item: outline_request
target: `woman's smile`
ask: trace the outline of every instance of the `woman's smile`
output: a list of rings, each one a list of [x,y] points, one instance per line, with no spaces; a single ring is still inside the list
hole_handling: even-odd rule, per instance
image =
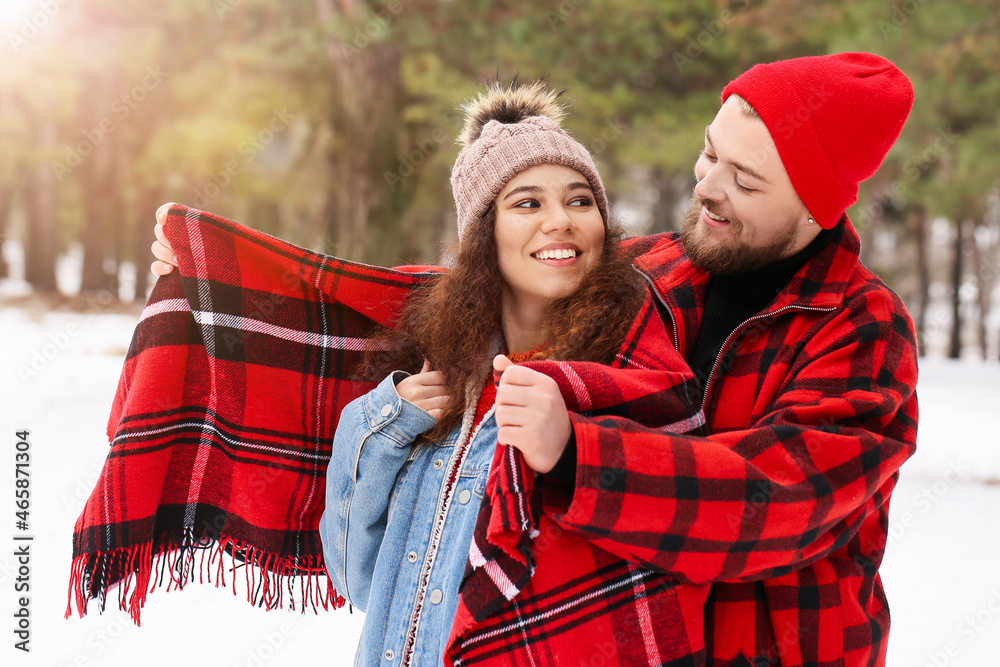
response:
[[[581,256],[583,252],[573,244],[558,243],[556,244],[551,244],[540,250],[531,253],[532,257],[547,265],[559,267],[573,265]]]

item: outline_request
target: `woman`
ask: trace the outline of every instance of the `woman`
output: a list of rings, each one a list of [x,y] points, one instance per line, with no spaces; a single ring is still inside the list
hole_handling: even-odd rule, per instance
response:
[[[547,401],[566,401],[571,409],[623,409],[621,397],[590,396],[585,406],[566,378],[605,373],[627,395],[635,376],[655,386],[657,427],[683,421],[693,413],[682,389],[691,374],[673,350],[638,275],[619,246],[619,231],[610,226],[602,181],[587,150],[558,126],[563,113],[554,93],[537,83],[491,88],[465,108],[468,117],[451,180],[458,213],[459,246],[454,267],[407,305],[396,328],[385,336],[389,353],[372,353],[365,374],[379,386],[344,408],[337,431],[327,475],[327,502],[320,528],[328,572],[340,593],[367,614],[357,662],[364,665],[467,663],[550,664],[559,660],[657,664],[668,660],[673,649],[699,643],[703,588],[682,586],[619,558],[559,525],[556,518],[570,500],[575,472],[571,423],[546,423],[537,408]],[[508,504],[525,510],[518,524],[502,511]],[[163,261],[171,257],[162,244],[153,251]],[[509,456],[515,446],[530,471]],[[573,367],[543,360],[574,360]],[[658,370],[650,380],[650,359]]]

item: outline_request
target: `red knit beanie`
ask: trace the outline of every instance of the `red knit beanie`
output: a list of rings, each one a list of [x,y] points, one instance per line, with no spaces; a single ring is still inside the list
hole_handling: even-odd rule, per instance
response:
[[[888,60],[870,53],[845,53],[836,55],[804,57],[757,65],[729,83],[722,92],[723,103],[732,93],[741,96],[755,109],[767,127],[794,188],[817,223],[826,230],[835,226],[847,208],[857,201],[858,184],[875,173],[901,131],[913,102],[913,89],[907,77]]]

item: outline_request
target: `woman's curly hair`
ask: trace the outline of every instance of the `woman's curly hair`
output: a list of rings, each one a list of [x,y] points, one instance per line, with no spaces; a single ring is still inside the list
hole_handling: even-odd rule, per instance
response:
[[[460,422],[467,403],[466,387],[469,382],[478,389],[490,374],[493,348],[501,329],[502,298],[505,282],[500,270],[495,235],[496,214],[492,208],[478,225],[472,227],[458,248],[454,267],[443,274],[432,286],[420,290],[410,298],[393,330],[386,332],[378,347],[390,352],[368,352],[361,374],[363,379],[378,382],[395,369],[417,373],[426,358],[432,369],[442,372],[450,390],[448,403],[437,426],[425,435],[433,441],[444,437]],[[622,247],[623,230],[610,224],[605,235],[602,257],[573,294],[550,303],[544,323],[545,344],[531,359],[554,359],[611,363],[644,299],[645,289],[641,278],[632,267],[633,256]]]

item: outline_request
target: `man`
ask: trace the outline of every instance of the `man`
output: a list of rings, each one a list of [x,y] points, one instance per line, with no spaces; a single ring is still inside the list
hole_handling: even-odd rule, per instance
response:
[[[878,571],[885,545],[889,498],[902,463],[914,452],[917,420],[915,338],[910,317],[900,299],[859,262],[859,238],[844,211],[857,200],[858,183],[874,173],[899,134],[913,102],[912,88],[904,75],[888,61],[869,53],[798,58],[754,67],[724,87],[721,110],[705,131],[705,147],[695,166],[697,186],[682,232],[638,240],[645,252],[634,262],[655,290],[678,347],[702,381],[703,436],[653,432],[621,419],[592,420],[538,399],[528,404],[558,407],[538,415],[535,428],[506,430],[498,393],[499,441],[520,447],[527,461],[559,461],[535,468],[575,485],[572,500],[555,519],[611,552],[693,583],[713,582],[705,611],[707,665],[881,665],[885,660],[889,613]],[[558,432],[568,421],[573,431],[568,443]],[[539,377],[538,395],[553,392]]]
[[[869,53],[798,58],[754,67],[724,87],[720,112],[706,129],[705,148],[694,167],[698,185],[682,232],[635,240],[642,252],[635,263],[656,293],[673,341],[702,381],[699,403],[705,424],[698,436],[651,431],[619,417],[590,418],[568,411],[552,381],[520,367],[517,391],[538,393],[519,407],[516,428],[505,411],[506,360],[498,359],[494,367],[502,371],[496,411],[500,442],[518,447],[534,470],[572,485],[566,504],[551,513],[555,521],[612,553],[685,582],[713,584],[704,612],[705,649],[682,664],[735,665],[881,665],[885,660],[889,613],[878,571],[885,545],[889,500],[901,464],[914,452],[916,431],[916,346],[911,319],[901,301],[859,261],[859,238],[844,211],[857,200],[858,184],[876,171],[901,130],[914,99],[908,79],[887,60]],[[154,245],[154,273],[166,274],[176,262],[158,226],[163,244]]]

